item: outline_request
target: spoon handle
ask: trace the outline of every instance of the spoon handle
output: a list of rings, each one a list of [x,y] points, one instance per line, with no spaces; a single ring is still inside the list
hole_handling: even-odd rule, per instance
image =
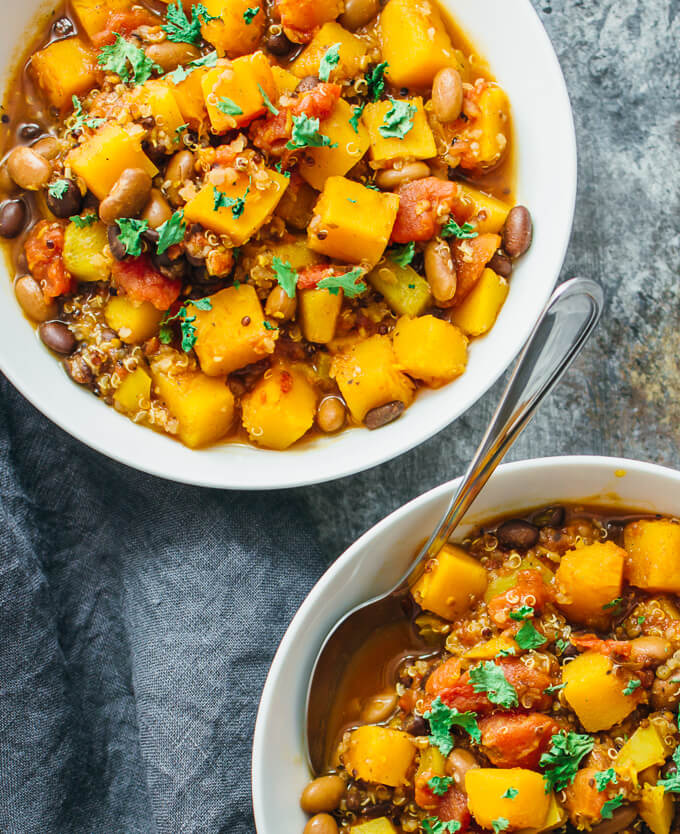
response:
[[[555,290],[523,350],[490,424],[443,518],[421,551],[410,572],[410,580],[424,561],[437,555],[461,521],[507,451],[530,420],[541,401],[550,392],[579,353],[598,322],[604,305],[603,291],[599,285],[590,279],[574,278],[562,284]]]

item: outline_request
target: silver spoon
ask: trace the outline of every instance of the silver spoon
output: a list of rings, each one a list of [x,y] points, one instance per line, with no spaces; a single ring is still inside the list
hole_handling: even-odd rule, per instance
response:
[[[527,424],[543,399],[554,387],[579,353],[600,319],[604,298],[601,286],[589,279],[575,278],[562,284],[555,290],[523,350],[488,428],[448,508],[429,539],[420,551],[408,571],[391,590],[356,607],[345,615],[328,634],[316,658],[307,693],[306,708],[306,745],[309,763],[314,773],[321,773],[325,763],[329,714],[339,685],[349,661],[357,650],[377,628],[403,619],[405,603],[412,585],[422,572],[427,561],[436,556],[450,537],[505,454]]]

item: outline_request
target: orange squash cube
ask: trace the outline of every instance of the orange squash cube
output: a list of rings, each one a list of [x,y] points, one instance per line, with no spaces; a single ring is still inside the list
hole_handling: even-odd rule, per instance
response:
[[[367,48],[365,43],[345,29],[338,22],[329,22],[324,24],[314,36],[312,40],[299,56],[290,65],[290,71],[300,79],[310,75],[318,75],[321,62],[328,49],[337,44],[341,44],[338,51],[339,61],[330,71],[329,78],[330,82],[337,82],[354,77],[361,72],[367,62],[366,58]]]
[[[438,556],[428,562],[425,571],[412,588],[412,597],[425,610],[430,611],[447,620],[452,620],[469,609],[475,600],[484,595],[488,582],[488,575],[484,566],[458,546],[448,544],[443,547]]]
[[[203,94],[202,80],[210,70],[200,67],[193,70],[184,80],[177,84],[171,83],[171,88],[184,121],[194,130],[200,130],[207,117],[207,111]]]
[[[433,135],[428,123],[421,96],[404,101],[416,108],[412,118],[413,127],[401,138],[392,137],[388,138],[383,137],[380,131],[387,114],[393,106],[392,100],[381,101],[367,104],[362,115],[370,137],[370,156],[373,161],[383,166],[397,159],[428,159],[436,156],[437,150]]]
[[[143,401],[149,402],[151,394],[151,377],[142,367],[138,367],[137,369],[127,376],[124,379],[113,395],[114,402],[122,411],[133,414],[140,410],[140,403]]]
[[[111,12],[120,12],[128,10],[133,5],[133,0],[72,0],[72,6],[78,22],[89,38],[102,31],[105,27]]]
[[[673,593],[680,593],[680,525],[666,519],[659,520],[642,520],[627,524],[624,533],[624,545],[628,555],[627,562],[627,572],[630,583],[637,587],[655,591],[667,591]]]
[[[164,314],[149,302],[137,302],[125,295],[119,295],[110,297],[104,310],[104,316],[107,323],[118,335],[121,340],[127,344],[137,344],[145,341],[157,333],[162,318]]]
[[[475,229],[480,235],[488,233],[499,234],[503,227],[511,206],[506,203],[463,182],[458,182],[458,186],[460,194],[460,203],[469,209],[470,215],[467,221],[474,225]]]
[[[562,668],[562,679],[565,684],[563,692],[565,698],[578,717],[584,728],[591,733],[609,729],[629,715],[636,707],[639,701],[637,690],[627,696],[624,692],[627,680],[614,674],[614,664],[610,658],[598,652],[589,651],[575,658]]]
[[[483,828],[492,829],[494,821],[500,818],[507,820],[509,829],[541,829],[547,817],[551,802],[551,794],[546,792],[543,775],[528,769],[519,768],[475,768],[467,771],[465,778],[465,788],[468,795],[468,806],[477,823]],[[510,788],[517,792],[512,799],[504,795]]]
[[[320,344],[326,344],[332,341],[335,335],[337,320],[342,307],[343,295],[342,289],[333,295],[328,289],[307,289],[298,292],[298,315],[302,328],[304,337],[307,341]]]
[[[327,22],[335,20],[344,10],[344,0],[276,0],[275,6],[280,15],[281,22],[288,37],[296,43],[308,43],[314,31]]]
[[[556,602],[572,621],[597,628],[605,628],[610,621],[611,611],[605,607],[621,596],[624,564],[626,552],[611,541],[605,541],[567,551],[563,556],[556,573]]]
[[[469,336],[479,336],[490,330],[497,318],[509,291],[509,285],[507,281],[489,268],[485,268],[479,280],[460,306],[454,309],[451,316],[451,321]]]
[[[444,385],[463,373],[467,362],[468,340],[461,330],[448,322],[429,315],[416,318],[403,317],[399,319],[393,334],[393,345],[397,362],[406,373],[434,388]]]
[[[214,132],[222,133],[247,124],[267,111],[260,86],[270,100],[276,98],[277,90],[268,59],[262,51],[230,61],[221,59],[216,68],[210,70],[202,77],[201,84],[209,118]],[[225,101],[241,112],[225,113],[219,106],[225,106]]]
[[[38,85],[49,101],[51,105],[63,111],[70,109],[73,96],[81,96],[89,92],[97,83],[98,75],[96,53],[77,36],[53,42],[33,55],[30,66]]]
[[[394,787],[407,784],[409,772],[414,762],[416,749],[413,739],[407,732],[373,725],[365,725],[351,732],[347,751],[343,755],[343,765],[354,778]]]
[[[203,4],[210,16],[221,18],[217,20],[211,20],[201,26],[203,38],[215,47],[219,55],[234,58],[254,52],[257,48],[262,37],[266,22],[265,9],[254,0],[203,0]],[[247,23],[245,13],[250,8],[259,8],[258,12]]]

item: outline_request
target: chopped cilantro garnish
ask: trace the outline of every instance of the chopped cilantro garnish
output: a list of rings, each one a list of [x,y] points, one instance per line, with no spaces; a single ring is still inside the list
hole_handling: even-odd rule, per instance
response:
[[[442,228],[440,233],[442,237],[454,237],[458,239],[472,239],[477,237],[478,233],[474,231],[474,227],[468,223],[464,223],[461,227],[454,219],[450,218]]]
[[[613,609],[619,606],[623,598],[619,597],[612,600],[608,603],[602,606],[603,610]]]
[[[149,79],[154,71],[162,72],[162,68],[146,56],[144,51],[122,37],[119,33],[114,33],[116,37],[114,44],[110,44],[103,47],[98,58],[98,62],[105,70],[115,73],[125,82],[132,81],[136,84],[142,84]]]
[[[131,218],[119,218],[116,222],[119,229],[119,233],[118,238],[125,249],[127,254],[134,256],[140,256],[142,249],[141,239],[144,232],[149,228],[148,221]]]
[[[158,228],[159,238],[157,244],[157,254],[162,254],[173,245],[180,243],[184,238],[186,227],[183,210],[179,209],[173,213],[173,215]]]
[[[379,126],[378,130],[381,136],[385,138],[394,138],[403,139],[409,131],[413,128],[414,124],[413,118],[416,112],[416,106],[404,101],[396,100],[392,100],[392,105],[385,115],[383,123]]]
[[[245,201],[250,189],[249,185],[242,197],[235,198],[229,197],[214,186],[213,187],[213,192],[214,210],[217,211],[221,208],[231,208],[233,217],[237,219],[242,215],[245,208]]]
[[[48,194],[55,199],[59,199],[65,195],[69,185],[69,181],[65,179],[60,179],[49,185],[48,190]]]
[[[319,133],[319,118],[310,118],[303,114],[299,116],[293,116],[293,123],[291,140],[287,141],[286,148],[292,150],[307,147],[328,147],[332,148],[337,147],[337,143],[332,144],[329,137]]]
[[[533,606],[523,605],[515,611],[511,611],[509,614],[510,619],[520,622],[533,617],[535,613]]]
[[[369,72],[365,76],[368,88],[368,94],[372,101],[376,101],[380,98],[384,91],[385,87],[384,73],[388,65],[387,61],[378,64]]]
[[[178,142],[181,138],[182,133],[189,127],[189,126],[188,122],[179,126],[175,129],[175,138]]]
[[[555,642],[555,647],[558,654],[562,654],[569,646],[570,642],[559,637]]]
[[[201,67],[214,68],[217,62],[217,52],[213,51],[208,53],[200,58],[190,62],[184,66],[179,66],[173,71],[167,74],[176,86],[186,79],[193,70]]]
[[[680,793],[680,747],[677,747],[674,752],[672,758],[677,768],[675,772],[670,774],[665,778],[658,779],[657,784],[662,786],[665,792]],[[680,715],[678,722],[680,726]]]
[[[598,792],[602,792],[609,784],[617,784],[617,776],[615,771],[612,767],[597,773],[594,776],[594,777]]]
[[[196,45],[201,39],[201,23],[206,23],[212,20],[219,20],[220,18],[210,15],[204,5],[200,3],[191,6],[191,19],[189,20],[185,14],[181,0],[177,0],[176,5],[171,2],[168,6],[167,13],[167,24],[161,27],[167,35],[168,40],[174,42],[184,42]]]
[[[258,82],[258,88],[260,93],[262,97],[263,102],[269,111],[274,115],[278,115],[279,111],[272,103],[267,95],[267,94],[260,84]]]
[[[264,319],[263,324],[266,330],[274,331],[279,329],[277,326],[273,325],[268,321]]]
[[[360,268],[356,268],[340,276],[330,276],[325,278],[318,282],[317,287],[320,289],[328,289],[331,294],[338,295],[340,289],[342,289],[346,297],[352,298],[364,292],[367,288],[366,284],[362,281],[357,284],[357,280],[364,274]]]
[[[105,119],[92,117],[86,118],[83,111],[82,105],[76,95],[71,96],[74,109],[74,124],[70,131],[82,130],[84,126],[94,130],[104,124]]]
[[[637,624],[640,625],[644,624],[646,619],[645,616],[638,616],[637,619]]]
[[[476,743],[481,742],[481,732],[478,726],[476,712],[459,712],[454,708],[450,708],[444,704],[439,696],[432,702],[431,709],[422,716],[429,722],[431,734],[428,739],[431,745],[437,747],[444,756],[448,755],[454,746],[451,736],[451,730],[453,726],[459,726],[467,732]]]
[[[450,777],[433,776],[428,780],[427,784],[433,794],[440,797],[445,795],[448,791],[454,780]]]
[[[501,705],[507,709],[519,705],[516,689],[507,681],[501,667],[491,661],[487,661],[469,670],[469,675],[475,692],[485,692],[489,701]]]
[[[634,693],[636,689],[641,686],[641,681],[636,678],[631,678],[627,683],[623,691],[623,695],[630,695]]]
[[[564,683],[559,683],[561,684],[551,685],[544,689],[544,694],[553,694],[563,689],[567,685]]]
[[[212,304],[209,298],[190,300],[184,303],[175,315],[163,317],[159,331],[159,339],[164,344],[169,344],[172,340],[172,331],[170,324],[174,321],[179,321],[182,335],[182,339],[181,346],[183,351],[188,352],[194,347],[196,340],[196,328],[194,324],[196,316],[188,316],[188,307],[192,306],[199,310],[206,311],[212,309]]]
[[[511,657],[516,655],[515,648],[511,647],[502,649],[498,652],[498,657]],[[410,288],[415,288],[415,285],[409,285]]]
[[[69,218],[79,230],[87,227],[91,225],[97,221],[97,216],[93,213],[89,213],[83,216],[75,215]]]
[[[233,100],[227,97],[221,97],[217,104],[217,109],[224,114],[233,116],[236,115],[243,115],[243,110]]]
[[[602,808],[601,815],[602,819],[612,819],[614,810],[620,807],[624,803],[625,799],[623,794],[619,793],[619,794],[608,800],[604,804]]]
[[[511,799],[515,799],[519,793],[518,789],[512,787],[509,788],[503,793],[501,798]]]
[[[402,246],[397,246],[390,248],[387,252],[388,257],[395,263],[402,267],[409,265],[413,260],[415,253],[415,243],[412,241]]]
[[[461,829],[461,823],[455,820],[447,821],[442,821],[435,817],[429,817],[422,820],[423,831],[427,834],[455,834]]]
[[[352,127],[355,133],[359,134],[359,120],[363,112],[365,104],[353,106],[353,114],[349,120],[349,123]]]
[[[341,45],[339,42],[329,47],[323,56],[320,63],[318,76],[321,81],[326,82],[328,81],[332,70],[339,62],[339,52]]]
[[[278,283],[290,299],[295,298],[297,282],[297,272],[293,269],[289,263],[274,255],[272,262],[272,266]]]
[[[250,7],[245,10],[243,14],[243,18],[246,24],[250,25],[256,16],[260,11],[260,7],[259,6],[255,7]]]
[[[496,818],[492,822],[492,827],[495,834],[499,834],[499,832],[504,831],[508,828],[510,823],[508,819],[503,817]]]
[[[535,649],[546,644],[548,639],[538,631],[528,619],[523,624],[519,631],[515,636],[515,640],[522,650],[530,650]]]
[[[544,777],[546,794],[552,790],[561,790],[573,782],[582,759],[593,749],[594,741],[590,736],[571,732],[566,733],[560,732],[552,736],[550,749],[541,756],[540,764],[545,770]]]

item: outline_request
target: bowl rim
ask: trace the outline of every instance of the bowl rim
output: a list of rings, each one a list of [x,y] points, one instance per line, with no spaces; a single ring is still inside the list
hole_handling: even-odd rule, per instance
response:
[[[220,489],[257,490],[288,489],[328,482],[366,471],[400,456],[428,440],[461,417],[494,385],[515,359],[528,337],[559,276],[572,232],[577,186],[577,155],[573,113],[565,80],[556,53],[539,17],[529,0],[525,0],[518,8],[531,28],[528,37],[541,45],[543,65],[551,67],[551,93],[567,127],[560,159],[560,177],[564,223],[558,230],[551,261],[553,273],[532,290],[530,301],[533,314],[519,322],[508,335],[501,359],[480,376],[483,381],[470,390],[460,391],[455,408],[430,406],[425,416],[408,424],[408,431],[387,426],[378,442],[366,442],[344,455],[343,439],[365,429],[350,429],[338,435],[315,439],[310,447],[294,447],[282,453],[248,446],[247,453],[243,453],[243,444],[227,442],[202,449],[186,449],[175,440],[143,427],[147,434],[138,438],[140,428],[102,402],[90,402],[92,395],[64,377],[63,383],[74,388],[65,395],[58,369],[47,385],[33,383],[33,374],[27,373],[21,359],[0,333],[0,370],[17,390],[48,419],[83,444],[115,461],[147,474],[184,484]],[[99,425],[103,407],[114,413],[105,415]],[[237,449],[236,454],[228,454],[229,447]],[[54,357],[46,358],[56,366]],[[438,391],[425,391],[435,396]],[[111,423],[114,416],[120,423]]]
[[[368,529],[334,560],[313,586],[297,610],[286,630],[273,657],[262,691],[255,722],[251,760],[251,791],[254,821],[257,834],[269,834],[262,823],[266,798],[258,777],[260,766],[267,754],[267,741],[263,727],[266,717],[271,711],[275,693],[275,682],[287,661],[290,647],[299,639],[305,639],[301,632],[309,615],[323,600],[328,585],[353,562],[369,543],[402,518],[421,511],[425,506],[445,495],[451,495],[461,480],[461,475],[419,495],[397,508]],[[657,475],[675,482],[680,489],[680,471],[658,464],[613,456],[589,455],[573,455],[535,458],[501,464],[492,477],[496,477],[496,473],[511,473],[544,469],[577,469],[590,466],[613,471],[625,471],[626,475],[636,476],[646,474]]]

